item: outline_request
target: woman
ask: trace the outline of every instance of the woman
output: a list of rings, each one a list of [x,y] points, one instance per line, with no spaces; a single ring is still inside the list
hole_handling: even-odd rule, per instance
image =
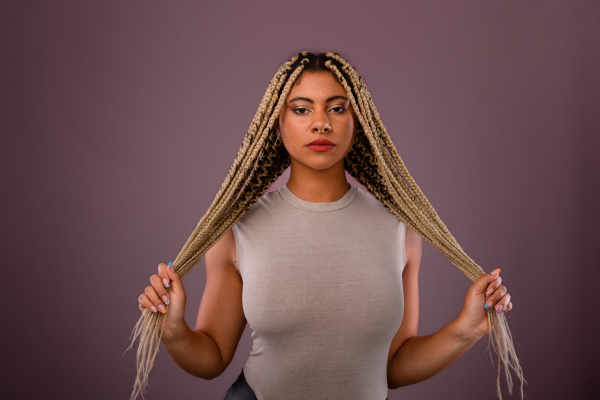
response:
[[[436,374],[458,358],[493,327],[494,343],[511,388],[510,366],[523,379],[503,313],[513,308],[497,269],[487,275],[463,251],[437,215],[404,166],[386,132],[364,84],[352,66],[335,53],[317,54],[302,52],[283,65],[272,79],[237,157],[218,195],[171,267],[161,263],[138,302],[143,314],[134,331],[134,339],[139,336],[137,382],[132,398],[144,389],[160,340],[180,367],[192,374],[209,380],[221,374],[231,361],[247,320],[253,330],[253,347],[240,376],[225,398],[292,399],[297,398],[386,399],[388,389],[422,381]],[[418,274],[423,236],[473,281],[458,318],[430,336],[418,337]],[[207,281],[194,330],[184,322],[185,293],[180,277],[186,274],[206,252]],[[285,187],[261,197],[289,164],[291,176]],[[349,185],[344,171],[353,175],[371,194]]]

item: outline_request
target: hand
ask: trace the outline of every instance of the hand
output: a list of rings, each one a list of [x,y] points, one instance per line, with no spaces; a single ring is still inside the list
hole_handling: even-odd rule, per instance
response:
[[[512,306],[511,297],[504,285],[500,285],[503,279],[499,277],[500,269],[498,268],[491,273],[485,274],[475,281],[468,290],[463,308],[458,318],[465,337],[477,339],[489,333],[490,329],[487,318],[487,310],[492,308],[496,312],[504,312],[512,310]]]
[[[140,310],[143,311],[147,309],[155,313],[159,312],[165,314],[166,319],[163,326],[163,340],[175,340],[186,332],[187,326],[184,319],[186,300],[186,294],[179,274],[175,271],[171,270],[167,264],[163,263],[158,265],[158,274],[155,274],[150,277],[151,286],[146,287],[144,293],[139,296],[138,301]],[[166,289],[171,287],[170,294]]]

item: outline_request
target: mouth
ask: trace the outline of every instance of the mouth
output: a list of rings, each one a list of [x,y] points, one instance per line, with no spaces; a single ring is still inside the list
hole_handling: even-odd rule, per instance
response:
[[[323,152],[328,151],[334,148],[335,144],[332,142],[328,140],[324,139],[318,139],[311,142],[306,146],[311,150],[319,152]]]

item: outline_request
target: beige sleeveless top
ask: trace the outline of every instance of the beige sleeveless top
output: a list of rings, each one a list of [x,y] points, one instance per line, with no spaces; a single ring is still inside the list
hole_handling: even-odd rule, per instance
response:
[[[244,376],[259,400],[328,399],[384,400],[387,396],[387,358],[392,340],[400,325],[403,314],[403,296],[402,273],[405,263],[404,243],[405,225],[370,194],[354,186],[338,201],[327,203],[310,203],[297,198],[287,187],[283,187],[262,197],[233,228],[235,238],[238,264],[243,281],[243,308],[252,332],[252,348],[244,367]]]

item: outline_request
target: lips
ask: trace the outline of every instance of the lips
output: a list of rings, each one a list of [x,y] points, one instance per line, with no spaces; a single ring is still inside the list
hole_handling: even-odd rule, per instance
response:
[[[324,139],[316,139],[308,144],[307,147],[311,150],[319,152],[323,152],[331,150],[335,145],[334,143],[328,140]]]
[[[326,145],[333,146],[334,144],[334,143],[328,140],[324,139],[317,139],[309,143],[309,146],[314,145]]]

